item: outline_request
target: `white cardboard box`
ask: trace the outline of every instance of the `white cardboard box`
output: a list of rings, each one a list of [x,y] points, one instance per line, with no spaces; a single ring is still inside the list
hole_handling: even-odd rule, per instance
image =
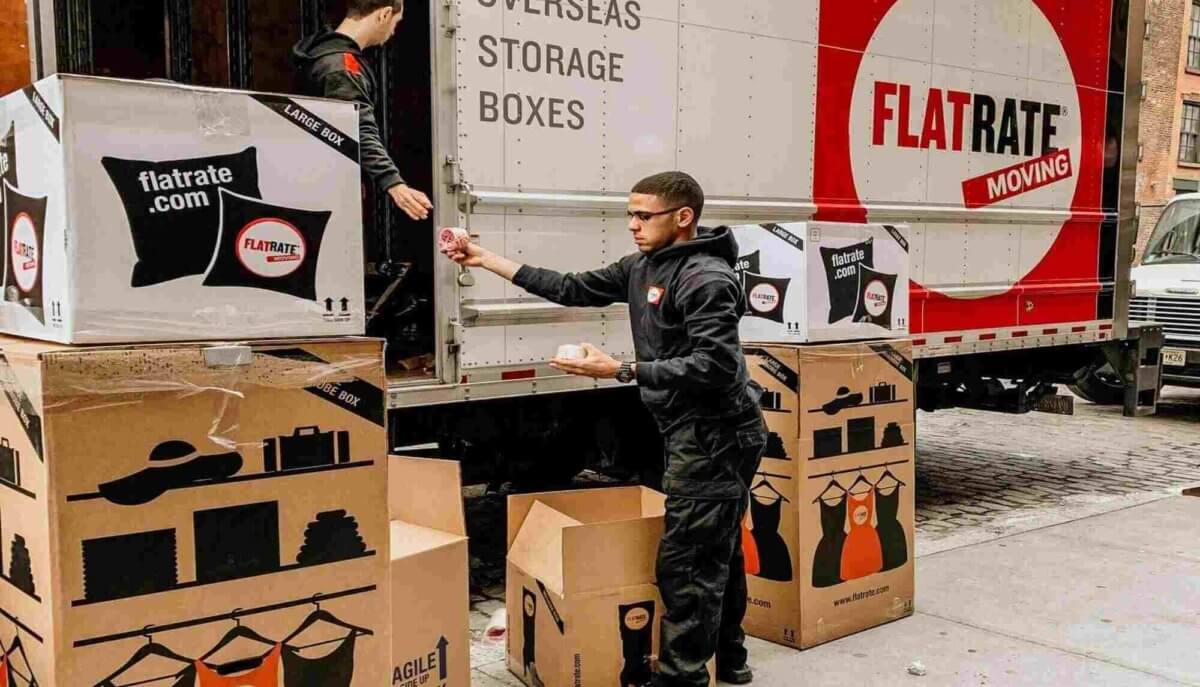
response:
[[[908,226],[899,225],[806,222],[785,224],[740,225],[732,228],[740,249],[736,269],[747,293],[748,308],[739,328],[743,342],[803,343],[902,337],[909,331],[909,261]]]
[[[356,335],[364,332],[362,218],[356,106],[350,103],[132,81],[56,75],[0,99],[0,142],[5,250],[0,332],[66,343],[86,343]]]

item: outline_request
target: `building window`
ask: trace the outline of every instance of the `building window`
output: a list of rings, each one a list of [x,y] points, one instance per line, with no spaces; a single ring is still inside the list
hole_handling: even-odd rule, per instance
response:
[[[1200,180],[1177,178],[1173,178],[1173,188],[1176,194],[1200,192]]]
[[[1188,69],[1200,71],[1200,2],[1193,0],[1188,45],[1188,60],[1187,65]]]
[[[1185,102],[1183,106],[1183,112],[1180,139],[1179,161],[1183,163],[1200,164],[1200,103]]]

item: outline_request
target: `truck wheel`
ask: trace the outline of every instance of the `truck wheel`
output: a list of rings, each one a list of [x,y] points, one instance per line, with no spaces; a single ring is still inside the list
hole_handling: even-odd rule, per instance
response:
[[[1078,396],[1097,405],[1122,405],[1124,401],[1124,386],[1110,365],[1106,363],[1098,366],[1092,365],[1083,376],[1078,378],[1076,384],[1069,385],[1069,389]]]

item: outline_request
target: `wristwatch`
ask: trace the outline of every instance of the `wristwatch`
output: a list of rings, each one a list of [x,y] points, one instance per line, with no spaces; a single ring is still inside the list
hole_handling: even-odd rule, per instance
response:
[[[629,383],[634,381],[636,377],[633,364],[626,362],[621,365],[616,377],[617,381],[624,383]]]

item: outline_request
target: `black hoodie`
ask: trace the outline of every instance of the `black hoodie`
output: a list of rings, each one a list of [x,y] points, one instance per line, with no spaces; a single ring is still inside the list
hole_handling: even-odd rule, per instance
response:
[[[738,255],[737,243],[728,227],[700,228],[694,240],[678,243],[648,255],[637,253],[599,270],[569,275],[524,265],[513,278],[516,285],[532,293],[568,307],[604,306],[619,302],[628,302],[637,362],[637,378],[642,398],[664,432],[682,420],[698,417],[726,417],[743,410],[750,401],[747,391],[749,379],[737,329],[745,308],[744,292],[733,268]]]
[[[293,47],[293,58],[297,71],[295,90],[304,95],[333,98],[359,103],[361,165],[364,172],[384,191],[405,182],[382,141],[375,115],[374,100],[377,89],[376,79],[359,45],[351,38],[326,27],[322,32],[302,40]]]

